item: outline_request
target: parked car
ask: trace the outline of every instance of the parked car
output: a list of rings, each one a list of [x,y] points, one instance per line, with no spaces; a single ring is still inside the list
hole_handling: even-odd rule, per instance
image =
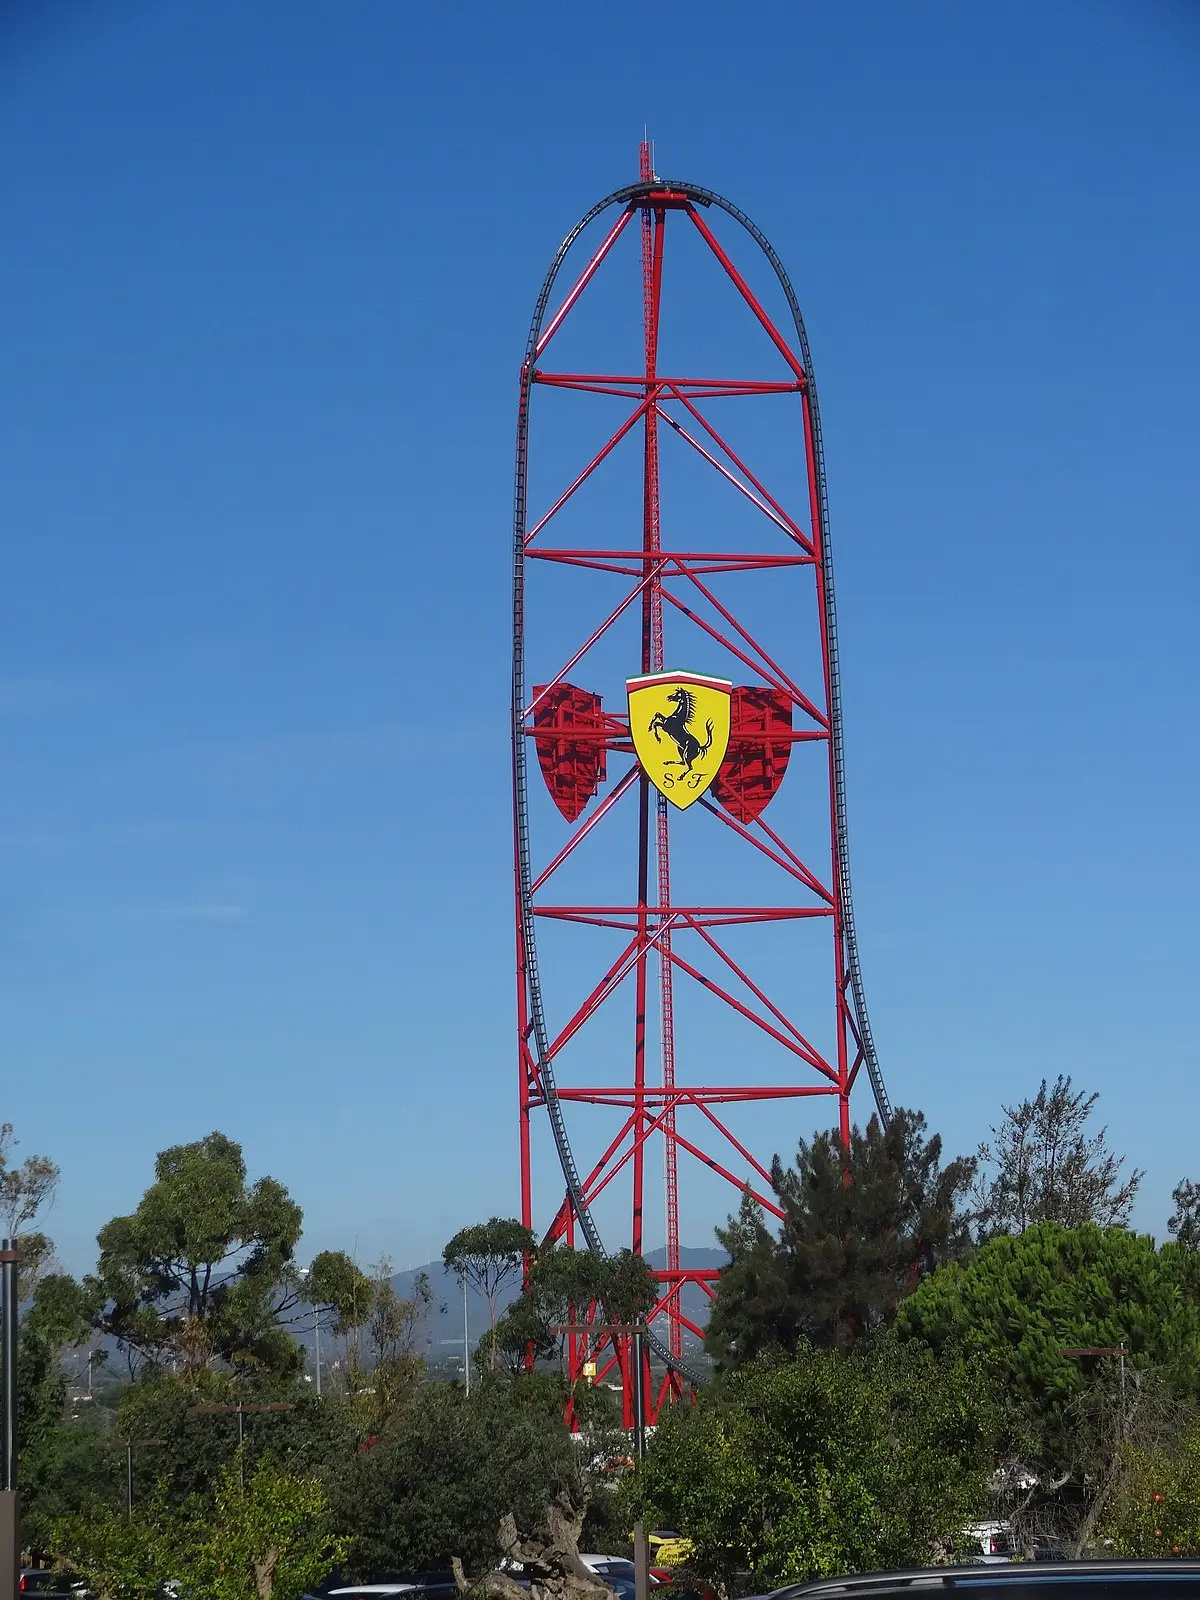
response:
[[[323,1592],[322,1600],[398,1600],[402,1596],[415,1596],[420,1592],[414,1584],[402,1582],[393,1583],[382,1582],[353,1585],[332,1589]]]
[[[346,1583],[339,1574],[333,1574],[323,1582],[313,1594],[306,1596],[302,1600],[397,1600],[403,1596],[410,1596],[414,1600],[450,1600],[457,1595],[457,1586],[452,1572],[447,1569],[430,1572],[383,1574],[359,1584]]]
[[[1015,1552],[1011,1524],[1004,1519],[982,1520],[963,1529],[963,1539],[968,1543],[970,1558],[978,1565],[977,1557],[1003,1561],[1011,1560]]]
[[[590,1570],[608,1581],[612,1578],[621,1578],[633,1581],[635,1577],[635,1569],[633,1560],[623,1557],[594,1554],[581,1554],[580,1559]]]
[[[32,1596],[36,1595],[39,1600],[90,1600],[85,1583],[72,1580],[68,1575],[56,1572],[49,1568],[29,1568],[21,1570],[18,1586],[20,1593]]]
[[[1193,1559],[1018,1562],[997,1566],[934,1567],[890,1573],[868,1574],[787,1586],[775,1591],[770,1600],[1048,1600],[1058,1594],[1062,1600],[1193,1600],[1200,1595],[1200,1561]]]
[[[648,1535],[651,1561],[656,1568],[670,1570],[685,1565],[692,1550],[690,1541],[681,1537],[678,1533],[668,1530],[655,1530]]]

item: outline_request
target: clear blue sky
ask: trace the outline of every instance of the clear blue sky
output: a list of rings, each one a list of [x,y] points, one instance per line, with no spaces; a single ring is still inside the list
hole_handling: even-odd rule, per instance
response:
[[[0,7],[0,350],[0,520],[0,1046],[4,1120],[64,1170],[51,1228],[70,1267],[88,1266],[97,1225],[137,1202],[158,1148],[221,1127],[304,1204],[307,1243],[425,1260],[460,1223],[515,1208],[507,711],[510,504],[516,370],[537,285],[561,234],[592,201],[632,177],[646,122],[662,169],[726,192],[761,224],[788,265],[809,324],[824,411],[839,575],[855,880],[870,1002],[893,1098],[923,1108],[954,1150],[974,1147],[999,1107],[1062,1069],[1099,1092],[1117,1147],[1150,1171],[1136,1220],[1161,1233],[1173,1185],[1197,1160],[1197,743],[1200,13],[1189,3],[771,4],[444,5],[12,0]],[[440,724],[470,731],[478,789],[464,796]],[[709,1244],[712,1215],[691,1216],[689,1244]]]

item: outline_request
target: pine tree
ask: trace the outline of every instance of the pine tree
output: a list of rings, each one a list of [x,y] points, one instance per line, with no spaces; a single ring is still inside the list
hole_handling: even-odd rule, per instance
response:
[[[970,1251],[970,1219],[963,1202],[975,1171],[973,1159],[960,1157],[943,1168],[941,1136],[928,1136],[922,1114],[898,1109],[886,1130],[874,1116],[864,1131],[854,1127],[848,1152],[834,1130],[800,1142],[794,1167],[786,1168],[776,1156],[771,1181],[783,1213],[778,1238],[768,1229],[761,1210],[747,1194],[740,1211],[718,1235],[731,1257],[721,1277],[706,1344],[718,1366],[739,1366],[767,1348],[791,1351],[802,1338],[820,1347],[845,1348],[893,1320],[900,1302],[928,1270]]]

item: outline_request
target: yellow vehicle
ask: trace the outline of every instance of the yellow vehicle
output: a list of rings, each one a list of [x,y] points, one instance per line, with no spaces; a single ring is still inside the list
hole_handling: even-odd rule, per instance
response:
[[[647,1536],[651,1564],[656,1567],[673,1568],[685,1566],[692,1553],[692,1545],[690,1540],[681,1537],[673,1531],[657,1530]]]

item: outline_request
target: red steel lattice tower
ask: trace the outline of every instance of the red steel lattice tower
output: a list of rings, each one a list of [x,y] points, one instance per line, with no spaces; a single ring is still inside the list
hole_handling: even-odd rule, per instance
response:
[[[634,1385],[629,1340],[611,1330],[569,1337],[571,1377],[620,1378],[630,1421],[635,1388],[644,1392],[646,1417],[700,1378],[686,1344],[703,1338],[694,1295],[712,1296],[718,1269],[680,1259],[680,1156],[703,1178],[750,1191],[775,1216],[768,1161],[812,1128],[797,1102],[831,1097],[843,1140],[850,1136],[850,1092],[865,1066],[882,1119],[890,1114],[865,1007],[850,894],[836,625],[820,423],[807,338],[790,280],[765,237],[736,206],[698,185],[658,179],[643,144],[639,182],[601,200],[566,237],[540,290],[521,374],[515,495],[513,745],[521,1219],[548,1240],[646,1249],[647,1163],[660,1159],[665,1204],[658,1301],[650,1317],[642,1384]],[[729,744],[718,771],[693,807],[676,811],[639,762],[625,702],[625,679],[663,672],[664,663],[729,682]],[[686,376],[662,354],[667,226],[698,249],[746,326],[750,372]],[[610,359],[622,341],[608,330],[621,301],[620,242],[635,217],[641,226],[639,372]],[[534,1126],[545,1119],[562,1176],[554,1211],[535,1193]],[[549,411],[572,395],[592,397],[583,426],[594,434],[576,461]],[[640,528],[632,540],[633,500],[619,492],[641,435]],[[597,243],[551,311],[563,267],[582,237],[599,232]],[[683,346],[704,344],[708,324],[692,310],[679,325]],[[677,1030],[692,995],[707,1009],[678,1050]],[[550,365],[554,349],[599,347],[598,359]],[[597,965],[593,943],[566,947],[587,928],[614,939]],[[742,436],[725,420],[735,400],[753,408]],[[662,442],[676,452],[664,510]],[[592,427],[602,401],[620,412],[617,426]],[[622,1178],[631,1207],[613,1207]],[[547,573],[567,587],[538,592]],[[685,476],[704,474],[700,499]],[[734,261],[749,240],[750,262]]]

